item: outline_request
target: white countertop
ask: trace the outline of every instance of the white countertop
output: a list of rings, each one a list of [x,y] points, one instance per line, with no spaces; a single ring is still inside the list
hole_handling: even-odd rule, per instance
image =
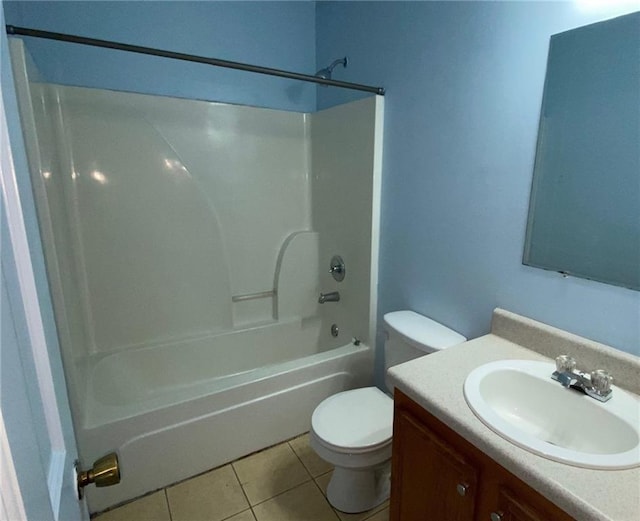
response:
[[[523,449],[502,438],[482,423],[469,408],[463,395],[463,384],[468,374],[479,365],[498,360],[510,359],[551,360],[538,353],[494,334],[490,334],[453,347],[391,368],[388,373],[389,381],[427,410],[508,470],[579,521],[640,521],[640,468],[624,470],[595,470],[576,467],[546,459]],[[547,334],[550,327],[544,326]]]

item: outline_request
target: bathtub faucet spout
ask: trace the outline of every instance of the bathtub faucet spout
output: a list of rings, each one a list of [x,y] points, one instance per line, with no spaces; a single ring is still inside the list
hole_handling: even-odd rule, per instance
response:
[[[326,302],[336,302],[340,301],[340,295],[338,291],[333,292],[325,293],[320,293],[320,295],[318,301],[320,304],[324,304]]]

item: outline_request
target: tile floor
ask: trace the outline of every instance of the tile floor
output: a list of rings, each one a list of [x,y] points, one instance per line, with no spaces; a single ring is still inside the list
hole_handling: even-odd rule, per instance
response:
[[[325,499],[326,488],[333,468],[317,456],[308,444],[308,434],[294,439],[143,497],[127,504],[96,516],[95,521],[362,521],[389,521],[388,502],[368,512],[359,514],[347,514],[334,510]]]

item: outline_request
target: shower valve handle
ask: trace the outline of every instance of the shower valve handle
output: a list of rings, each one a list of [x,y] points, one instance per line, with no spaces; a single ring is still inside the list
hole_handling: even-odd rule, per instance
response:
[[[341,282],[345,278],[346,272],[345,264],[342,258],[338,255],[334,255],[331,260],[330,264],[329,273],[336,281]]]

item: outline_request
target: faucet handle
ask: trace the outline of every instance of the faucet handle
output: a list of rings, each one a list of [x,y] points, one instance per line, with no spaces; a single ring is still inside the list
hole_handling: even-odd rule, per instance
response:
[[[610,389],[613,378],[606,370],[598,369],[591,372],[591,384],[594,390],[601,394],[606,394]]]
[[[576,360],[572,357],[568,355],[559,355],[555,360],[556,368],[559,373],[569,373],[573,372],[576,367]]]

